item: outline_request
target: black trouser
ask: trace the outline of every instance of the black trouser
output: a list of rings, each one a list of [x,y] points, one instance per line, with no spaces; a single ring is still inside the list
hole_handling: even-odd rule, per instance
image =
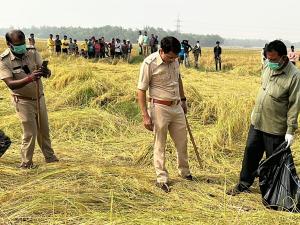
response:
[[[218,64],[219,66],[219,70],[221,70],[221,57],[215,56],[215,59],[216,71],[218,71]]]
[[[254,129],[254,125],[251,125],[249,130],[247,142],[245,149],[243,162],[242,165],[242,169],[240,175],[240,184],[250,187],[253,183],[256,175],[256,171],[263,156],[264,152],[266,152],[266,158],[270,157],[274,152],[277,147],[285,141],[285,136],[268,134],[259,130]]]

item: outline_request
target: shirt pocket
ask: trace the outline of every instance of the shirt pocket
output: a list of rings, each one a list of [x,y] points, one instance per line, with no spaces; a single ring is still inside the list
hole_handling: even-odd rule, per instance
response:
[[[276,101],[283,101],[287,99],[288,97],[288,83],[286,79],[277,79],[272,82],[269,92],[269,95]]]
[[[13,77],[15,80],[19,80],[25,78],[27,75],[23,69],[21,68],[16,68],[18,69],[13,69],[12,71]]]
[[[170,73],[169,73],[166,71],[160,71],[154,74],[153,75],[153,80],[157,81],[158,82],[163,82],[167,81],[171,79],[171,77]]]

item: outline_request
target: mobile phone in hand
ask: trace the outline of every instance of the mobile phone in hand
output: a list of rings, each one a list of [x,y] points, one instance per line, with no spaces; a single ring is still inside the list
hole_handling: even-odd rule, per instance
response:
[[[49,60],[48,62],[48,60],[44,60],[42,63],[42,68],[47,68]]]

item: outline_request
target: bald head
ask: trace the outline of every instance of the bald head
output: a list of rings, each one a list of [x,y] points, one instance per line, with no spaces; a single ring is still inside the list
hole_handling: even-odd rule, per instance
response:
[[[7,44],[11,44],[16,45],[20,44],[25,43],[25,34],[20,30],[12,30],[8,32],[7,32],[5,36]]]

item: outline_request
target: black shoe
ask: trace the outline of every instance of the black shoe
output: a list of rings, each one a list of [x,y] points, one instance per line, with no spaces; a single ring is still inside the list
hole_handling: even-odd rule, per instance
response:
[[[248,187],[244,185],[239,183],[240,184],[238,184],[232,189],[231,189],[225,193],[228,195],[232,195],[233,196],[237,195],[241,193],[249,193],[251,192],[249,188],[250,187]]]
[[[31,162],[27,163],[21,163],[21,165],[19,165],[19,168],[22,169],[37,169],[38,167],[38,165],[36,165]]]
[[[59,162],[59,160],[55,155],[51,158],[49,158],[45,159],[46,163],[50,163]]]
[[[187,175],[189,176],[182,177],[185,179],[191,181],[193,181],[193,176],[191,175]]]
[[[172,190],[171,189],[167,183],[162,183],[156,182],[156,186],[161,189],[165,192],[168,193]]]

